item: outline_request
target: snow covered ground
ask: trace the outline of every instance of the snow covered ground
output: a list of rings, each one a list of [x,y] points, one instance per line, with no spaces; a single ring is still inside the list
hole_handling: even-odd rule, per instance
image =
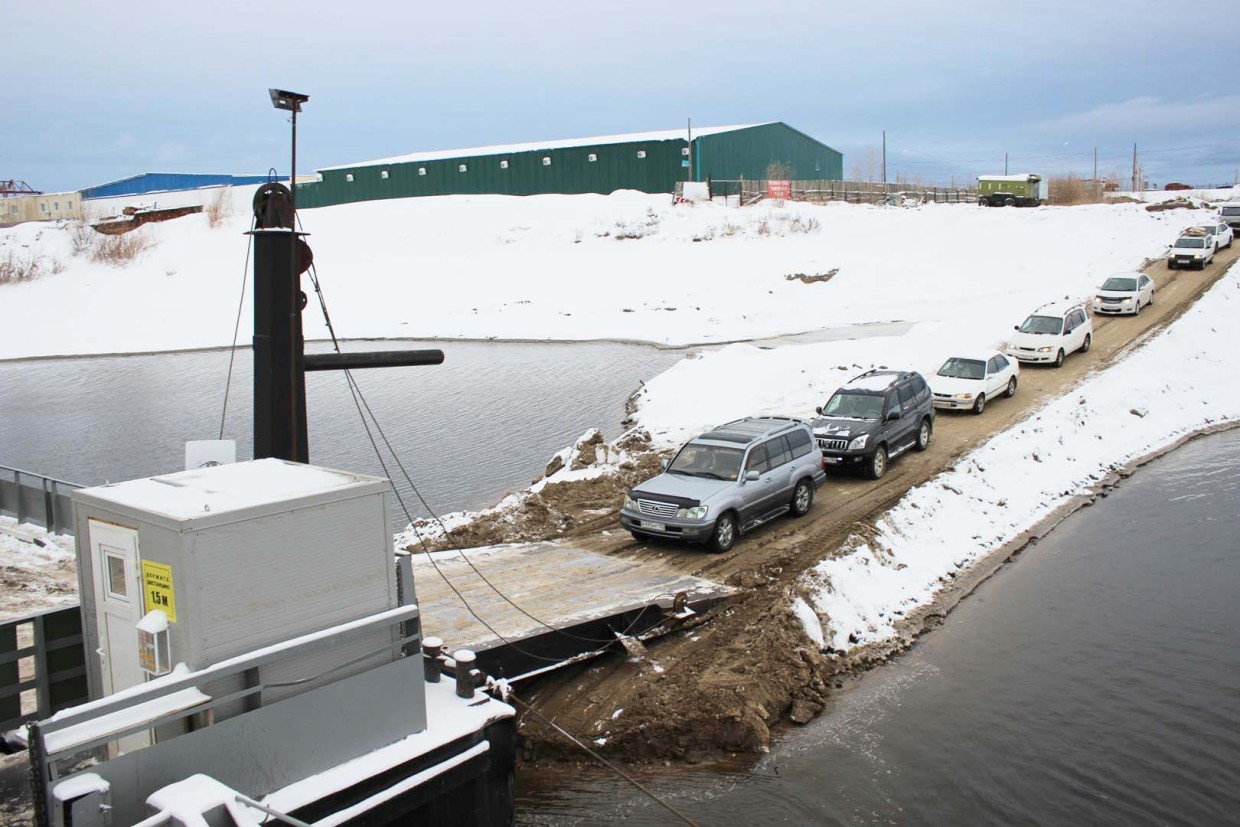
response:
[[[301,212],[337,331],[347,338],[398,337],[643,340],[669,344],[737,341],[860,323],[906,319],[957,331],[964,325],[999,330],[1049,298],[1086,293],[1106,276],[1159,254],[1196,215],[1184,210],[1150,214],[1140,204],[1028,210],[984,209],[968,205],[929,205],[917,208],[763,203],[742,210],[714,204],[672,206],[669,197],[620,192],[607,196],[454,196],[369,202]],[[140,228],[151,247],[121,269],[74,253],[71,224],[29,223],[0,231],[0,259],[39,260],[58,274],[0,287],[0,359],[49,355],[157,351],[229,345],[246,263],[249,189],[235,191],[230,218],[213,230],[203,214]],[[328,336],[315,307],[305,313],[308,339]],[[837,271],[829,281],[807,284],[786,277]],[[249,342],[251,314],[247,298],[239,340]]]
[[[769,413],[809,416],[841,382],[869,367],[888,366],[932,372],[951,351],[996,346],[1030,310],[1051,299],[1088,296],[1104,278],[1161,254],[1182,228],[1211,216],[1206,209],[1147,213],[1141,204],[1011,210],[937,204],[908,209],[849,205],[762,204],[745,210],[712,205],[672,206],[667,197],[618,192],[610,196],[462,196],[365,203],[303,212],[334,319],[343,336],[646,340],[665,343],[724,342],[898,319],[914,323],[902,336],[762,347],[737,343],[703,350],[644,385],[634,422],[654,434],[655,447],[670,447],[708,427],[740,416]],[[897,613],[930,599],[944,577],[1020,532],[1114,466],[1205,424],[1240,417],[1240,385],[1218,381],[1226,372],[1221,355],[1235,351],[1236,272],[1166,333],[1081,389],[981,448],[954,470],[913,491],[884,521],[875,548],[861,543],[844,559],[823,563],[805,585],[810,602],[797,607],[809,633],[839,649],[889,635]],[[31,223],[0,232],[0,253],[59,259],[64,272],[28,283],[0,286],[0,359],[64,353],[132,352],[226,345],[231,339],[244,261],[248,197],[236,197],[230,222],[213,230],[201,215],[143,228],[155,246],[122,269],[71,256],[70,228]],[[313,311],[306,312],[308,338],[326,336]],[[557,472],[552,482],[599,473],[597,468]],[[786,277],[833,272],[831,279],[806,284]],[[248,308],[239,337],[249,341]]]
[[[841,651],[893,637],[896,623],[911,609],[926,604],[959,571],[1018,536],[1074,496],[1085,493],[1113,469],[1147,455],[1207,426],[1240,421],[1240,384],[1232,380],[1232,355],[1240,345],[1240,328],[1234,322],[1240,310],[1240,266],[1235,266],[1178,321],[1109,369],[1095,374],[1071,393],[1052,402],[970,454],[949,471],[910,491],[879,523],[873,540],[854,537],[844,545],[852,551],[838,559],[824,560],[802,580],[807,600],[797,597],[792,606],[812,639]]]

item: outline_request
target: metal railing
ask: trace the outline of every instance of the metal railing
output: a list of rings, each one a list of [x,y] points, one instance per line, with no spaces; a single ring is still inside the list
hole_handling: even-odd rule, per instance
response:
[[[72,606],[29,615],[0,623],[0,732],[11,730],[31,720],[45,719],[61,710],[88,700],[80,608]]]
[[[85,486],[10,467],[0,466],[0,515],[15,518],[19,523],[28,523],[41,526],[54,534],[71,534],[73,530],[73,520],[71,503],[71,492]]]

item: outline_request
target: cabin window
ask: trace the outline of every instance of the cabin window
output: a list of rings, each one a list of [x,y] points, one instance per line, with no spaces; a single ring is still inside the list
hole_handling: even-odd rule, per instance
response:
[[[106,570],[106,589],[109,597],[121,600],[128,600],[127,582],[125,576],[125,561],[123,556],[104,550],[104,555]]]

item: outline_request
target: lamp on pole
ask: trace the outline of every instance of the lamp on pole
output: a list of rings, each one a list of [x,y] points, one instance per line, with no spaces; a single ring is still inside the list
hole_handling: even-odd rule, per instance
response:
[[[292,120],[292,138],[290,182],[289,188],[292,195],[292,206],[295,211],[296,134],[297,115],[301,110],[301,104],[308,102],[310,96],[302,94],[271,88],[269,92],[272,103],[275,108],[291,112]]]

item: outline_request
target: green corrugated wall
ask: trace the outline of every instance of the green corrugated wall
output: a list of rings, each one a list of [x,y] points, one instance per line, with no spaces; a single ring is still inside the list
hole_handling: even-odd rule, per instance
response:
[[[767,166],[773,162],[781,162],[792,167],[791,180],[843,180],[843,154],[781,122],[777,122],[704,136],[694,140],[696,157],[694,163],[695,177],[699,180],[715,179],[724,180],[746,179],[761,180],[767,178]]]
[[[609,193],[622,188],[652,193],[671,192],[689,171],[682,166],[685,139],[632,142],[448,159],[350,167],[323,171],[321,181],[297,186],[297,207],[307,208],[362,201],[447,194],[495,194],[526,195],[552,193]],[[781,122],[694,138],[696,179],[764,178],[768,164],[776,160],[793,166],[797,179],[838,179],[842,177],[842,155]]]

